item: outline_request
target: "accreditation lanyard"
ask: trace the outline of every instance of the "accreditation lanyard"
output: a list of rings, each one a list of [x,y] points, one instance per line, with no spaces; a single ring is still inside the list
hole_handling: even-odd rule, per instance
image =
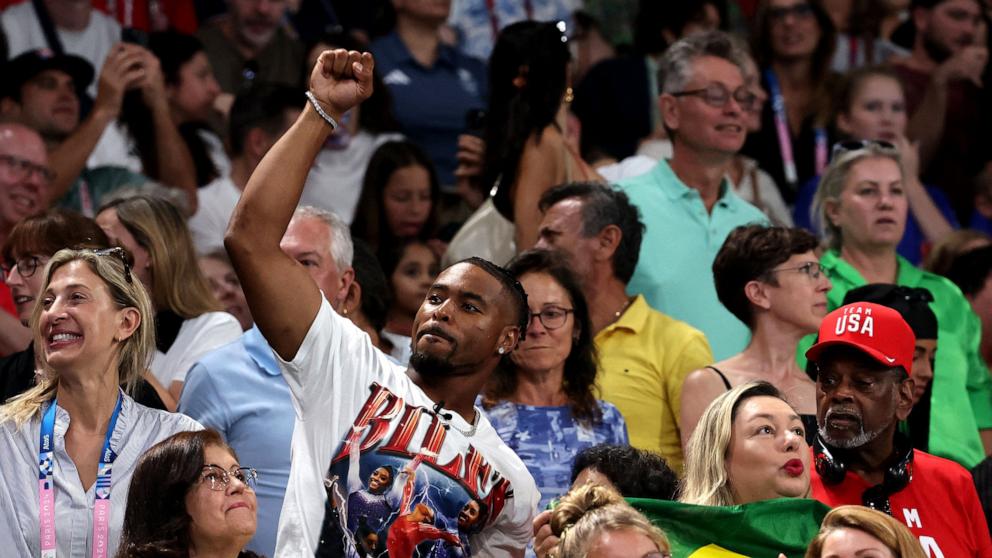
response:
[[[784,96],[781,91],[777,78],[773,70],[767,68],[765,75],[770,92],[778,141],[783,163],[783,168],[786,182],[794,186],[798,184],[798,176],[792,146],[791,135]],[[824,127],[814,127],[814,144],[815,171],[817,176],[821,175],[827,166],[827,135]]]
[[[55,502],[54,501],[54,428],[57,403],[56,399],[43,416],[41,424],[39,458],[39,499],[41,558],[56,558]],[[117,456],[109,445],[122,407],[122,397],[119,392],[115,409],[110,419],[103,449],[101,453],[95,492],[92,557],[97,558],[106,558],[108,554],[109,542],[110,500],[112,465]]]

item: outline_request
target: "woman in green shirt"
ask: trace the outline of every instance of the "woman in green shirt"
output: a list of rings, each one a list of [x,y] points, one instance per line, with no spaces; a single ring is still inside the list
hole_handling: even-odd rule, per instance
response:
[[[831,164],[822,178],[814,199],[814,212],[818,215],[828,247],[819,261],[834,286],[827,296],[830,309],[838,308],[849,290],[868,283],[886,283],[925,288],[933,294],[932,309],[937,316],[940,347],[935,359],[930,424],[930,453],[954,460],[969,468],[981,461],[987,452],[980,431],[992,432],[992,381],[979,355],[980,323],[958,288],[943,277],[918,269],[895,252],[902,237],[907,217],[908,203],[903,184],[903,172],[898,151],[887,142],[859,141],[835,145]],[[801,356],[812,342],[809,338],[798,348]]]

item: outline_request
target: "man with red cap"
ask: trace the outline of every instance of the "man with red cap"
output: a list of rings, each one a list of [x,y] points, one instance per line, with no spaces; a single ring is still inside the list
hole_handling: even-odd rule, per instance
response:
[[[896,310],[874,303],[858,302],[840,307],[826,316],[820,326],[819,341],[805,353],[816,370],[818,435],[814,445],[814,470],[811,474],[812,497],[833,507],[848,504],[862,505],[883,511],[906,524],[917,537],[929,557],[992,557],[992,542],[970,473],[956,463],[916,450],[897,430],[897,423],[908,416],[912,408],[914,381],[911,376],[915,339],[913,331]]]

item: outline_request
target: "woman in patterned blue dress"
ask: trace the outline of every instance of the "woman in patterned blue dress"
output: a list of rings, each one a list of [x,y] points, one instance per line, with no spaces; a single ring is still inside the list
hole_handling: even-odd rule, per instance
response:
[[[541,507],[567,491],[570,485],[572,462],[579,451],[596,444],[629,444],[624,418],[612,404],[597,399],[595,394],[596,358],[587,306],[576,278],[563,259],[553,251],[531,250],[521,254],[507,267],[527,291],[531,317],[525,337],[514,351],[506,357],[484,393],[482,404],[488,418],[506,444],[516,452],[531,472],[542,494]]]

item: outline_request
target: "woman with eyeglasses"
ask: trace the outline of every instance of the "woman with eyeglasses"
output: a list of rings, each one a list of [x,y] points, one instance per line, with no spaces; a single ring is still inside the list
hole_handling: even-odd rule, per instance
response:
[[[827,295],[832,283],[822,271],[815,250],[818,242],[813,235],[801,229],[748,225],[733,229],[712,263],[717,296],[726,308],[749,327],[752,337],[744,351],[725,360],[690,373],[683,384],[681,396],[680,426],[683,448],[687,447],[700,418],[713,400],[734,387],[754,381],[766,381],[778,388],[799,412],[808,435],[813,436],[817,430],[815,384],[796,363],[796,347],[805,336],[816,332],[822,319],[827,313]]]
[[[758,161],[759,166],[771,174],[788,204],[794,203],[798,188],[826,166],[830,142],[829,131],[826,127],[834,77],[830,68],[835,42],[834,26],[819,0],[762,0],[759,4],[752,42],[752,51],[762,72],[762,85],[771,98],[763,110],[761,131],[750,135],[741,152]]]
[[[55,208],[22,220],[12,230],[2,251],[2,278],[12,292],[21,323],[30,331],[30,319],[34,308],[41,295],[45,266],[54,254],[65,247],[103,249],[110,246],[106,236],[93,220],[71,210]],[[19,347],[19,351],[0,359],[0,404],[37,384],[39,369],[35,345],[30,340]],[[151,408],[166,409],[162,397],[168,394],[151,374],[146,373],[139,379],[133,397],[139,403]]]
[[[147,408],[135,402],[129,394],[148,366],[154,346],[155,329],[150,299],[142,284],[131,273],[122,248],[97,251],[64,249],[55,254],[44,269],[39,302],[34,306],[31,323],[42,372],[37,385],[0,407],[0,518],[0,548],[5,556],[105,557],[112,555],[118,545],[131,475],[142,452],[174,433],[203,428],[189,417]]]
[[[992,386],[979,352],[981,330],[980,321],[959,289],[945,278],[918,268],[897,253],[897,247],[902,239],[910,204],[899,150],[876,142],[866,142],[847,149],[841,146],[820,182],[813,204],[827,248],[820,258],[821,268],[834,285],[827,296],[829,311],[840,307],[848,291],[866,284],[881,283],[927,289],[935,299],[930,305],[937,318],[940,349],[936,354],[933,368],[929,452],[952,459],[970,469],[987,455],[983,437],[992,433],[987,427],[992,424]],[[800,355],[811,343],[811,337],[802,343]]]
[[[482,406],[489,420],[505,443],[519,455],[536,481],[542,496],[539,509],[543,509],[551,500],[567,491],[570,485],[572,463],[577,453],[590,446],[603,443],[625,446],[629,443],[624,419],[614,405],[595,398],[596,357],[586,302],[575,276],[558,253],[544,250],[532,250],[523,253],[509,264],[508,271],[520,282],[528,296],[531,318],[523,340],[503,361],[482,395]]]
[[[853,71],[844,78],[838,94],[839,103],[834,119],[836,130],[845,139],[834,148],[839,152],[860,148],[865,141],[879,141],[900,151],[905,179],[904,188],[909,206],[909,212],[903,235],[897,247],[897,252],[915,265],[919,265],[928,246],[941,240],[957,227],[956,217],[950,202],[940,189],[923,185],[919,179],[920,168],[917,145],[906,138],[908,119],[903,85],[892,70],[884,67],[867,67]],[[815,232],[819,227],[819,220],[810,210],[821,177],[814,177],[804,184],[798,195],[794,210],[795,224]]]
[[[243,328],[233,316],[223,311],[199,269],[186,221],[178,208],[161,198],[143,195],[114,199],[98,209],[95,219],[113,243],[125,248],[133,259],[134,274],[145,285],[151,296],[157,328],[154,356],[150,367],[153,374],[168,391],[171,400],[165,403],[174,411],[189,369],[205,354],[240,337]]]
[[[530,248],[536,243],[541,214],[537,205],[541,195],[555,185],[575,181],[603,180],[583,159],[567,135],[568,106],[572,99],[569,71],[570,55],[563,23],[523,21],[508,26],[501,31],[489,61],[489,99],[483,136],[486,147],[481,170],[481,183],[491,196],[466,223],[450,243],[445,261],[456,261],[467,256],[480,256],[502,265],[516,253]]]
[[[149,449],[138,462],[131,480],[129,498],[117,558],[147,558],[163,556],[178,556],[224,558],[258,558],[254,552],[243,550],[256,531],[256,470],[241,465],[233,449],[225,443],[219,433],[210,429],[193,432],[182,432],[168,438]]]

